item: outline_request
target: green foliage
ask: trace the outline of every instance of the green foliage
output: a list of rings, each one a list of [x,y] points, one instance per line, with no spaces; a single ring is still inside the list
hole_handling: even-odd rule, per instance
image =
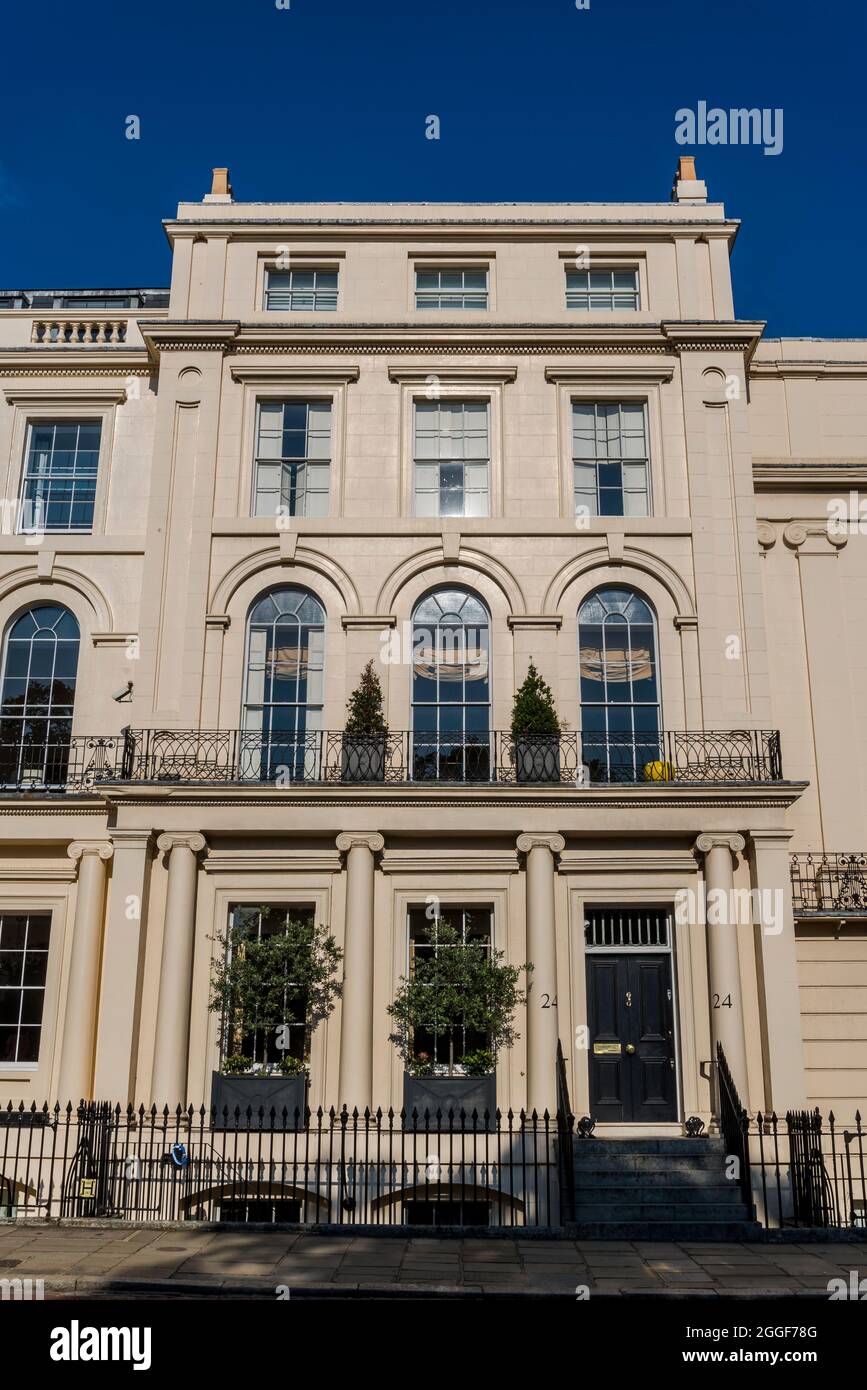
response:
[[[519,967],[505,965],[503,952],[491,952],[480,942],[462,941],[455,930],[442,922],[433,922],[422,938],[439,949],[429,952],[417,952],[411,977],[401,977],[394,1001],[387,1009],[397,1026],[389,1038],[399,1050],[413,1075],[431,1074],[433,1064],[413,1054],[413,1034],[416,1029],[429,1030],[451,1039],[463,1028],[485,1035],[488,1040],[489,1071],[500,1048],[511,1046],[517,1037],[513,1022],[514,1011],[525,1002],[525,994],[517,987],[521,971],[528,972],[534,968],[529,964]]]
[[[224,1058],[222,1065],[222,1072],[226,1075],[241,1075],[249,1073],[252,1069],[254,1064],[252,1058],[236,1054],[231,1054]]]
[[[469,1076],[481,1076],[490,1074],[494,1070],[495,1060],[491,1051],[487,1049],[476,1049],[464,1053],[462,1060],[462,1065],[465,1073]]]
[[[531,661],[524,681],[515,694],[511,722],[511,732],[514,739],[529,737],[559,735],[560,723],[555,707],[553,694],[550,687],[543,679]]]
[[[270,1033],[294,1018],[299,1007],[305,1008],[305,1056],[309,1048],[310,1035],[317,1024],[331,1013],[341,987],[335,975],[343,954],[332,935],[310,921],[280,920],[274,931],[265,931],[269,916],[274,919],[273,905],[236,912],[228,932],[216,938],[222,948],[212,966],[210,1011],[220,1013],[220,1040],[224,1071],[234,1075],[253,1069],[252,1060],[239,1056],[236,1049],[243,1035],[255,1029]],[[263,932],[258,934],[258,913],[262,914]]]
[[[277,1070],[280,1075],[287,1077],[296,1076],[302,1074],[305,1069],[303,1059],[295,1057],[288,1053],[285,1053],[277,1066]]]
[[[362,670],[358,684],[347,702],[347,715],[344,726],[344,732],[350,736],[361,737],[387,733],[387,727],[384,715],[382,687],[371,659]]]

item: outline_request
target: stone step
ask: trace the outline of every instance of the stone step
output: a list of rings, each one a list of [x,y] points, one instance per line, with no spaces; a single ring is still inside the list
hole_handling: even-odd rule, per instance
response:
[[[690,1138],[686,1137],[660,1138],[585,1139],[575,1136],[573,1140],[575,1153],[599,1154],[611,1152],[651,1154],[666,1154],[674,1156],[686,1156],[704,1154],[723,1154],[726,1148],[721,1137]]]
[[[685,1174],[673,1173],[670,1167],[650,1171],[642,1169],[623,1169],[618,1167],[605,1169],[575,1168],[576,1185],[586,1189],[605,1186],[609,1187],[622,1186],[631,1188],[644,1186],[650,1188],[669,1187],[703,1192],[721,1188],[739,1190],[737,1183],[724,1177],[723,1170],[697,1169]]]
[[[632,1203],[583,1200],[576,1203],[575,1218],[577,1222],[670,1222],[676,1224],[693,1224],[697,1222],[746,1222],[746,1215],[742,1206],[732,1207],[729,1203],[685,1204],[675,1201],[665,1204],[638,1202]]]
[[[564,1229],[568,1239],[637,1242],[723,1242],[727,1243],[756,1242],[762,1238],[762,1229],[759,1223],[751,1221],[653,1221],[588,1221],[568,1223]]]
[[[743,1210],[743,1196],[737,1183],[717,1184],[698,1187],[689,1187],[685,1185],[655,1185],[611,1183],[607,1182],[589,1184],[583,1182],[576,1188],[575,1197],[577,1202],[598,1201],[607,1204],[618,1202],[633,1203],[637,1201],[648,1204],[665,1203],[681,1203],[688,1207],[706,1204],[733,1206]]]
[[[691,1158],[671,1159],[652,1154],[625,1154],[618,1157],[603,1155],[588,1155],[574,1161],[574,1173],[635,1173],[648,1174],[652,1173],[667,1174],[675,1181],[701,1180],[694,1175],[701,1174],[724,1176],[724,1155],[697,1155]]]

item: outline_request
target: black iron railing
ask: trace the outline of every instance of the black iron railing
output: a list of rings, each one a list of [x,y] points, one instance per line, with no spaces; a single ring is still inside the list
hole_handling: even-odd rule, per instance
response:
[[[92,1103],[76,1107],[10,1107],[0,1113],[0,1219],[108,1217],[133,1221],[281,1221],[311,1225],[558,1227],[561,1223],[556,1116],[513,1111],[493,1113],[315,1110],[288,1112],[193,1109],[159,1110]]]
[[[120,775],[126,734],[115,735],[73,736],[59,739],[47,738],[24,739],[13,742],[0,742],[0,789],[47,791],[63,791],[86,790],[103,781],[114,780]]]
[[[738,1174],[743,1195],[751,1214],[753,1209],[752,1184],[750,1165],[749,1117],[741,1102],[721,1045],[717,1043],[717,1082],[720,1131],[724,1140],[727,1154],[735,1157],[738,1162]]]
[[[411,782],[535,784],[764,782],[782,779],[779,734],[771,730],[667,732],[640,740],[613,734],[602,744],[599,736],[570,731],[554,737],[515,739],[511,733],[498,731],[466,737],[397,732],[370,739],[349,739],[340,731],[320,731],[291,736],[244,730],[191,731],[150,729],[126,731],[120,774],[124,780],[158,782],[262,782],[282,785],[300,782],[407,783]]]
[[[574,1220],[575,1210],[575,1177],[573,1147],[574,1129],[574,1115],[571,1110],[565,1061],[561,1043],[558,1038],[556,1056],[557,1152],[561,1199],[561,1212],[564,1223]]]
[[[515,739],[511,733],[497,731],[465,737],[397,732],[370,739],[347,738],[342,731],[318,731],[295,735],[239,730],[128,729],[113,736],[76,736],[60,741],[29,741],[0,744],[0,789],[45,791],[88,790],[102,782],[299,784],[304,783],[482,783],[586,786],[596,784],[762,783],[782,780],[779,733],[772,730],[668,732],[637,738],[566,732],[558,736]]]
[[[793,903],[795,915],[840,914],[867,915],[867,852],[821,854],[801,853],[793,854],[790,859]]]

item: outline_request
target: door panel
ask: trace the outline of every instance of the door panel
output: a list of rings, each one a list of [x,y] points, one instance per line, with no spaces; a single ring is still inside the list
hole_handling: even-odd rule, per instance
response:
[[[587,989],[590,1036],[590,1085],[591,1115],[598,1120],[627,1122],[676,1120],[676,1087],[671,964],[670,955],[602,953],[587,956]]]

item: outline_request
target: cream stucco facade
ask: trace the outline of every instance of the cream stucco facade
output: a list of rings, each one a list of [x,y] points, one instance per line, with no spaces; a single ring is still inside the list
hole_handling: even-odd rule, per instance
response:
[[[170,297],[120,308],[0,296],[0,325],[0,455],[7,522],[0,537],[0,624],[5,640],[27,609],[57,605],[74,615],[80,636],[69,775],[54,779],[8,772],[0,799],[0,913],[50,917],[39,1040],[0,1058],[1,1099],[207,1102],[220,1052],[207,992],[215,944],[234,906],[267,902],[311,908],[344,949],[344,992],[333,1014],[312,1034],[309,1103],[401,1106],[403,1073],[386,1009],[407,966],[408,911],[429,902],[491,910],[494,947],[535,966],[517,1041],[497,1062],[498,1106],[555,1107],[555,1045],[561,1040],[575,1113],[592,1109],[586,923],[590,909],[665,909],[672,998],[672,1106],[662,1127],[678,1132],[689,1115],[712,1121],[712,1060],[719,1040],[750,1110],[816,1104],[845,1118],[867,1099],[867,904],[826,898],[819,913],[792,899],[790,855],[856,853],[867,845],[867,664],[856,636],[867,613],[867,546],[857,527],[828,532],[828,502],[857,490],[867,462],[867,342],[763,340],[763,325],[735,317],[728,257],[739,226],[684,168],[671,201],[657,204],[246,204],[221,191],[182,206],[164,227],[173,251]],[[361,668],[373,657],[383,685],[390,731],[413,730],[409,630],[417,604],[434,591],[468,591],[489,615],[491,731],[509,730],[513,694],[532,659],[552,688],[576,766],[554,783],[491,776],[415,779],[410,739],[396,742],[399,775],[367,783],[320,775],[213,777],[198,731],[238,731],[244,724],[249,613],[263,594],[284,588],[311,593],[324,611],[320,730],[339,732]],[[588,737],[579,684],[578,611],[591,594],[633,589],[654,612],[660,728],[699,753],[694,775],[577,780]],[[264,401],[328,403],[331,428],[326,502],[316,515],[252,515],[259,406]],[[572,429],[576,405],[640,404],[648,462],[645,515],[575,515]],[[419,515],[414,410],[429,401],[485,403],[487,472],[481,514]],[[16,518],[36,424],[100,423],[91,524],[22,535]],[[780,908],[771,922],[706,923],[675,911],[677,901],[711,890],[758,890]],[[416,308],[416,273],[443,269],[487,272],[487,308]],[[567,308],[566,275],[576,265],[632,276],[638,308]],[[336,276],[336,308],[266,308],[268,273]],[[122,728],[176,735],[174,766],[136,761],[124,763]],[[643,1123],[626,1111],[612,1134]],[[112,775],[87,774],[104,757]]]

